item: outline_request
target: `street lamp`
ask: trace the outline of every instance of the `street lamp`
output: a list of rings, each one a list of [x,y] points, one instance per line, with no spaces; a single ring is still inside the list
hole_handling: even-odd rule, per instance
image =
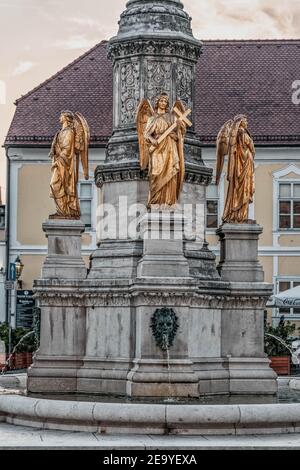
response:
[[[19,256],[18,256],[15,261],[16,273],[16,278],[18,282],[21,276],[23,271],[24,265],[21,260]]]
[[[17,290],[22,287],[22,282],[20,278],[22,274],[24,266],[19,256],[18,255],[14,263],[11,263],[12,267],[12,275],[11,279],[15,281],[13,290],[10,291],[10,297],[9,320],[9,355],[12,351],[12,329],[16,327],[16,319],[17,297]]]

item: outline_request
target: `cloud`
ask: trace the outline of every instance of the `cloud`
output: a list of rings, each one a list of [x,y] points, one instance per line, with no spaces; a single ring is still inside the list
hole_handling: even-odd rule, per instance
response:
[[[0,80],[0,105],[5,105],[6,103],[6,89],[5,82],[2,80]]]
[[[97,27],[95,28],[99,28],[99,20],[96,20],[92,18],[76,17],[70,17],[72,18],[68,18],[67,21],[76,25],[81,26],[86,26],[92,28]]]
[[[12,74],[12,76],[16,76],[21,75],[29,71],[36,65],[34,62],[28,61],[21,61],[14,70]]]
[[[69,38],[65,40],[59,41],[58,41],[54,44],[56,47],[60,47],[64,49],[70,50],[75,49],[83,49],[93,47],[100,40],[93,39],[89,39],[82,35],[77,35]]]
[[[197,0],[197,4],[194,0],[185,0],[186,9],[191,15],[193,19],[193,27],[195,35],[201,39],[277,39],[300,38],[300,2],[293,0],[284,0],[284,3],[280,0]]]

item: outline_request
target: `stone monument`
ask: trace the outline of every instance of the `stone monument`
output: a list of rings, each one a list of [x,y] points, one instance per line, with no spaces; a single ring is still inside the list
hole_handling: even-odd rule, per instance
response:
[[[102,230],[97,250],[91,256],[90,268],[85,275],[78,243],[83,226],[73,221],[46,222],[44,229],[49,239],[49,253],[43,269],[42,278],[35,282],[35,289],[41,311],[41,345],[28,375],[28,393],[79,393],[126,396],[156,400],[165,397],[197,397],[208,394],[274,394],[276,390],[276,377],[264,352],[263,320],[265,304],[272,291],[272,286],[263,282],[263,271],[257,260],[257,241],[262,229],[255,224],[233,225],[229,223],[222,226],[219,231],[223,253],[217,270],[215,257],[209,250],[205,241],[204,214],[206,187],[211,181],[211,170],[205,167],[201,155],[201,144],[192,127],[187,130],[185,141],[185,180],[178,206],[172,210],[141,211],[147,204],[149,185],[147,172],[140,167],[136,115],[139,103],[146,98],[153,104],[162,91],[167,94],[172,102],[179,100],[192,111],[191,118],[193,123],[195,68],[201,52],[201,43],[193,37],[190,18],[179,0],[129,0],[121,17],[118,35],[109,41],[108,54],[112,61],[114,73],[114,131],[108,145],[105,163],[96,168],[95,181],[102,193],[103,203],[110,206],[118,216],[117,222],[111,218],[107,221],[116,225],[115,235],[106,236]],[[127,227],[138,218],[138,229],[133,236]],[[81,268],[71,271],[72,262]],[[124,211],[124,200],[130,210]]]

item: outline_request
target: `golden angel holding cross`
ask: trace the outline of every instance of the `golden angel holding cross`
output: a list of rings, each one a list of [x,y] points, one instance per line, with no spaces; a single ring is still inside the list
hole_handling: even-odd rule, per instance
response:
[[[140,153],[140,164],[142,169],[148,168],[149,172],[149,182],[150,188],[148,202],[148,207],[155,206],[174,206],[177,202],[181,192],[184,179],[185,166],[184,157],[184,139],[187,126],[193,126],[187,117],[191,112],[191,110],[186,110],[180,101],[176,101],[171,112],[169,110],[169,98],[167,94],[163,93],[156,100],[155,108],[153,109],[150,102],[145,99],[139,104],[137,115],[137,124]]]

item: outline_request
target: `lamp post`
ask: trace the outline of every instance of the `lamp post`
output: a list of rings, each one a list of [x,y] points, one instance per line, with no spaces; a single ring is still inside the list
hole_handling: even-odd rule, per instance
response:
[[[20,281],[20,277],[21,277],[23,271],[24,265],[21,260],[19,256],[18,256],[15,261],[16,273],[16,279],[18,284],[17,287],[21,286],[22,281]]]
[[[22,282],[20,279],[23,271],[24,265],[21,260],[18,255],[14,263],[10,263],[15,266],[13,270],[15,273],[15,279],[11,279],[15,281],[14,285],[14,289],[11,291],[10,298],[9,322],[9,355],[12,351],[12,329],[16,327],[16,314],[17,296],[17,292],[18,288],[22,286]]]

